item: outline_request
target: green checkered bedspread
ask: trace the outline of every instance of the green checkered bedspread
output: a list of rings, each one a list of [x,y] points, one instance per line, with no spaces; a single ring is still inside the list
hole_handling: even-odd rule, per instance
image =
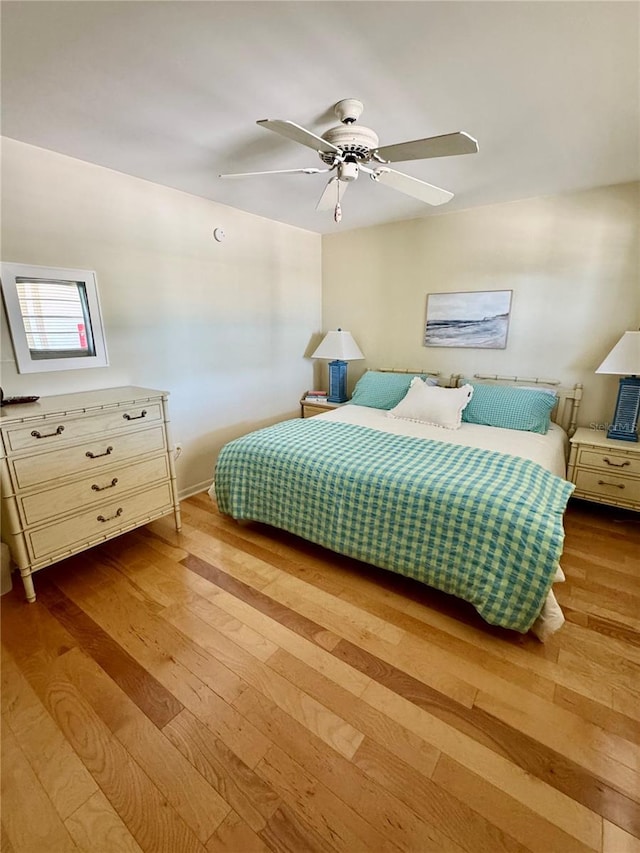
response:
[[[563,547],[564,535],[562,517],[573,486],[532,461],[491,451],[387,433],[360,426],[314,418],[291,420],[248,434],[223,446],[215,470],[215,493],[220,511],[237,519],[252,519],[280,528],[348,556],[406,575],[472,603],[487,622],[526,633],[539,613],[549,591]]]

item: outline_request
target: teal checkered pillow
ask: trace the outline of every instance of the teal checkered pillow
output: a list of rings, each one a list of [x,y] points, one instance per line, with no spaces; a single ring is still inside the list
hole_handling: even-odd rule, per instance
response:
[[[403,374],[372,371],[367,371],[359,380],[356,385],[351,400],[352,404],[386,410],[390,410],[398,404],[405,396],[413,379],[418,376],[430,385],[438,385],[436,380],[423,374]]]
[[[550,415],[556,403],[556,393],[549,389],[537,389],[509,386],[504,386],[470,382],[474,389],[472,399],[462,413],[462,421],[472,423],[517,430],[546,434],[550,424]]]

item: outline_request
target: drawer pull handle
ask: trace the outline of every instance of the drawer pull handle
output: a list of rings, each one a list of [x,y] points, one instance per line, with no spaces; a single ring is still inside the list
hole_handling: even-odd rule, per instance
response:
[[[598,480],[598,485],[602,485],[614,487],[624,490],[625,486],[626,485],[615,483],[610,483],[602,480]]]
[[[631,465],[631,461],[627,460],[621,463],[615,463],[610,461],[607,457],[603,457],[603,461],[608,465],[612,467],[622,468]]]
[[[123,507],[119,507],[113,516],[106,518],[101,515],[97,516],[97,521],[102,522],[107,522],[121,516],[123,512]]]
[[[93,484],[91,487],[92,490],[99,492],[110,488],[115,487],[118,482],[118,478],[113,478],[110,484],[108,484],[102,487],[98,486],[97,484]]]
[[[38,431],[34,429],[31,433],[31,436],[37,439],[52,437],[59,435],[64,431],[64,426],[60,425],[54,432],[47,434],[42,434]]]
[[[89,458],[93,459],[109,455],[113,452],[113,446],[108,446],[104,453],[96,454],[88,450],[85,455]]]
[[[146,410],[142,410],[141,414],[137,416],[131,416],[131,415],[127,413],[123,414],[123,418],[129,421],[146,417],[147,413],[147,411]]]

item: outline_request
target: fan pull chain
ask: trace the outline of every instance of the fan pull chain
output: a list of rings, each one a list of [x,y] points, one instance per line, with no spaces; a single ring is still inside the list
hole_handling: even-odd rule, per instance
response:
[[[340,223],[342,216],[340,201],[340,181],[338,177],[337,184],[337,202],[334,211],[334,220],[336,223]]]

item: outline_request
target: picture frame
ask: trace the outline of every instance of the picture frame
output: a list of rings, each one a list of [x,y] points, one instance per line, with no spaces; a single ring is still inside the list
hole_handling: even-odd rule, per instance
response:
[[[496,290],[494,291],[474,291],[431,293],[427,294],[426,314],[423,343],[424,346],[500,349],[506,348],[513,290]]]

